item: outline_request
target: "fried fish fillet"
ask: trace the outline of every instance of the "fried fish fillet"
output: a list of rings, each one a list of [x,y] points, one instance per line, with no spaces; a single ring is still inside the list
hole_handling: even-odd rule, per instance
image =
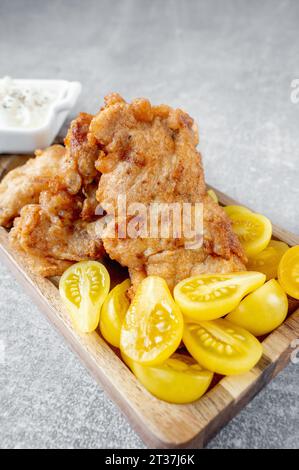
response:
[[[35,158],[29,160],[25,165],[14,170],[7,175],[0,184],[0,224],[7,227],[11,226],[14,220],[14,226],[10,233],[10,239],[13,246],[31,256],[31,265],[34,270],[45,276],[61,274],[71,262],[87,259],[100,259],[103,255],[103,247],[100,239],[96,238],[94,229],[95,211],[97,203],[96,198],[96,191],[100,175],[95,166],[99,150],[96,143],[89,144],[87,137],[92,116],[82,112],[72,123],[65,140],[66,147],[59,145],[52,146],[43,151],[37,151]]]
[[[46,275],[58,275],[62,273],[60,268],[65,266],[52,261],[79,261],[89,259],[98,259],[102,257],[103,253],[102,243],[96,236],[95,223],[88,223],[80,219],[76,220],[72,223],[66,224],[54,223],[46,212],[38,205],[26,205],[21,212],[21,216],[17,219],[11,232],[11,240],[13,244],[26,253],[38,258],[43,257],[49,261],[49,271]],[[45,273],[45,266],[42,266],[42,272]]]
[[[99,151],[97,145],[89,145],[87,135],[92,117],[90,114],[81,113],[72,123],[66,138],[66,147],[59,145],[54,145],[45,149],[44,151],[36,150],[36,157],[31,159],[24,165],[13,170],[5,176],[0,184],[0,225],[7,227],[11,226],[14,218],[18,216],[22,208],[29,204],[34,204],[38,203],[41,192],[47,190],[58,183],[60,187],[66,190],[71,194],[76,194],[94,181],[97,181],[99,174],[95,168],[95,161],[97,160]]]
[[[107,96],[105,106],[91,121],[89,135],[90,142],[97,142],[101,150],[96,166],[101,173],[97,195],[97,199],[109,216],[117,214],[119,195],[126,195],[126,208],[133,203],[141,203],[147,206],[153,203],[203,203],[203,245],[195,250],[186,248],[186,240],[183,236],[176,238],[152,238],[139,236],[135,238],[109,236],[114,227],[125,227],[126,234],[131,220],[129,216],[116,216],[116,220],[109,223],[115,226],[108,227],[103,242],[105,250],[111,258],[128,267],[133,283],[133,292],[141,279],[148,275],[158,275],[166,279],[170,288],[182,279],[198,273],[209,272],[227,272],[245,270],[246,257],[226,214],[207,194],[201,157],[196,148],[198,141],[197,130],[191,117],[183,111],[163,105],[153,107],[147,99],[138,99],[129,104],[116,94]],[[142,224],[148,224],[149,220],[142,220]]]
[[[43,152],[39,151],[36,152],[36,157],[31,159],[24,165],[13,170],[4,177],[0,185],[0,225],[7,227],[11,226],[13,219],[19,215],[22,208],[28,204],[38,203],[40,194],[44,190],[48,188],[51,181],[53,181],[62,170],[61,166],[65,153],[65,148],[59,145],[55,145],[44,150]]]
[[[14,247],[32,256],[32,266],[36,272],[45,276],[61,275],[67,267],[66,263],[90,259],[102,259],[104,252],[102,242],[97,235],[93,209],[89,214],[86,208],[87,204],[92,204],[95,198],[95,190],[83,199],[82,194],[72,195],[62,189],[56,188],[56,193],[53,189],[41,192],[38,204],[29,204],[22,209],[19,217],[15,219],[13,228],[10,232],[10,241]],[[91,197],[92,203],[88,203]],[[43,257],[43,263],[39,262]]]
[[[117,94],[111,94],[105,98],[105,105],[95,117],[82,113],[72,123],[65,140],[65,147],[57,145],[36,153],[36,158],[8,174],[0,184],[0,224],[9,228],[15,220],[10,237],[14,246],[30,255],[36,269],[44,275],[60,274],[72,262],[84,259],[101,259],[105,251],[110,257],[129,269],[133,285],[132,294],[141,280],[147,275],[158,275],[166,279],[170,288],[182,279],[194,274],[209,272],[231,272],[245,269],[246,257],[225,212],[207,194],[201,157],[196,148],[198,141],[197,129],[192,118],[184,112],[165,105],[153,106],[145,99],[138,99],[129,104]],[[145,236],[140,228],[148,224],[147,215],[139,218],[139,233],[133,238],[127,234],[132,218],[131,214],[117,215],[118,196],[126,196],[126,208],[135,203],[148,207],[153,203],[203,204],[203,244],[198,247],[190,247],[184,234],[180,233],[176,236]],[[97,225],[98,221],[108,220],[103,242]],[[126,235],[121,237],[112,236],[113,228],[124,226]],[[98,203],[106,215],[97,220],[96,209]],[[116,214],[116,218],[111,221],[109,217]]]

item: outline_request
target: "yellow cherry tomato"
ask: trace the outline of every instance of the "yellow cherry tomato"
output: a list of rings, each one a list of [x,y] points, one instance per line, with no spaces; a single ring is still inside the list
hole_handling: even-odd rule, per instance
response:
[[[236,309],[227,316],[226,319],[237,325],[243,327],[256,336],[261,336],[269,333],[282,324],[286,317],[288,312],[288,301],[287,296],[277,281],[272,279],[255,291],[247,296],[239,305]]]
[[[294,246],[287,251],[283,256],[280,262],[278,269],[278,279],[280,284],[287,294],[294,298],[299,300],[299,246]]]
[[[245,213],[251,213],[250,209],[247,208],[243,206],[235,205],[228,205],[230,206],[226,206],[222,209],[224,209],[228,216],[233,215],[233,214],[242,212]]]
[[[214,190],[213,189],[209,189],[207,192],[210,197],[211,197],[214,202],[218,204],[219,201],[217,196]]]
[[[266,248],[270,241],[272,236],[272,225],[269,219],[260,214],[254,213],[245,208],[236,206],[229,206],[224,209],[231,220],[234,232],[236,233],[243,247],[245,252],[248,257],[255,256]]]
[[[264,283],[266,278],[264,274],[256,272],[238,272],[229,274],[207,274],[195,276],[182,281],[174,288],[174,297],[182,312],[185,316],[196,321],[206,320],[210,320],[222,317],[232,311],[240,302],[243,297],[259,287]]]
[[[185,345],[190,354],[205,368],[222,375],[232,375],[244,373],[248,371],[254,367],[260,359],[263,351],[261,343],[249,332],[225,319],[216,320],[196,323],[185,323],[183,339]]]
[[[124,360],[131,369],[133,373],[136,377],[147,390],[159,399],[172,403],[181,404],[190,403],[199,399],[207,390],[211,383],[213,376],[213,372],[203,369],[192,357],[181,354],[175,354],[161,365],[148,367],[135,362],[125,357]]]
[[[129,299],[126,294],[131,284],[129,278],[113,288],[106,299],[101,310],[100,321],[100,330],[105,340],[119,349],[120,343],[120,337],[121,329],[125,316],[130,305]]]
[[[59,290],[62,298],[71,317],[74,327],[79,331],[83,333],[88,333],[94,331],[98,326],[101,308],[104,301],[109,292],[110,286],[110,276],[105,266],[98,262],[94,261],[83,261],[73,265],[65,271],[60,280]]]
[[[268,280],[277,278],[278,272],[278,266],[281,259],[283,255],[289,248],[287,244],[281,241],[271,240],[267,248],[266,248],[260,253],[250,258],[247,265],[248,270],[263,272],[266,276],[267,281]]]
[[[174,301],[165,280],[157,276],[149,276],[143,280],[139,286],[132,302],[125,317],[121,332],[120,347],[122,352],[132,360],[150,366],[161,364],[167,360],[175,351],[181,342],[183,330],[183,318],[179,308]]]

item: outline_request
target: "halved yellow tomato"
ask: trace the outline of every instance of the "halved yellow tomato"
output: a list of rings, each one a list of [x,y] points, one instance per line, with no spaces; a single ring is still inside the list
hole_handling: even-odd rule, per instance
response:
[[[126,294],[131,284],[130,280],[128,279],[113,288],[106,299],[101,310],[100,321],[100,330],[105,340],[119,349],[120,343],[120,337],[121,329],[125,316],[130,305],[129,299]]]
[[[243,247],[245,252],[248,257],[255,256],[266,248],[270,241],[272,236],[272,225],[269,219],[260,214],[254,213],[243,207],[239,206],[229,206],[224,208],[231,220],[234,232],[236,233]]]
[[[263,350],[261,343],[249,332],[225,319],[218,319],[218,320],[195,323],[185,323],[183,339],[185,345],[190,354],[205,368],[222,375],[232,375],[244,373],[253,368],[261,358]]]
[[[222,317],[232,311],[240,302],[243,297],[259,287],[264,283],[266,278],[264,274],[256,272],[238,272],[229,274],[207,274],[195,276],[182,281],[174,288],[174,297],[182,312],[185,316],[196,321],[206,320],[210,320]]]
[[[214,190],[213,189],[209,189],[207,192],[210,197],[211,197],[214,202],[218,204],[219,200],[218,202],[218,198]]]
[[[202,368],[192,357],[181,354],[175,354],[161,365],[148,367],[135,362],[129,359],[124,357],[124,360],[131,369],[135,376],[148,391],[158,398],[167,402],[179,404],[190,403],[199,399],[206,391],[210,385],[213,377],[213,373]]]
[[[224,209],[228,216],[233,215],[237,213],[237,214],[241,212],[246,213],[251,213],[253,212],[249,209],[243,206],[235,205],[228,205],[230,206],[226,206],[222,209]]]
[[[98,262],[94,261],[83,261],[73,265],[65,271],[60,280],[59,288],[61,296],[71,317],[74,327],[82,333],[88,333],[93,331],[97,328],[99,321],[101,308],[110,288],[110,276],[105,266]]]
[[[277,281],[272,279],[252,293],[247,296],[239,305],[239,306],[225,318],[227,320],[246,329],[254,335],[259,336],[267,334],[282,324],[286,317],[288,312],[288,301],[287,296]]]
[[[289,248],[287,244],[281,241],[271,240],[268,246],[260,253],[255,256],[249,258],[247,266],[248,270],[263,272],[266,276],[267,281],[268,280],[277,278],[278,274],[278,266],[281,259],[284,254]]]
[[[299,246],[294,246],[287,251],[283,256],[280,262],[278,269],[278,279],[280,284],[287,294],[294,298],[299,300]]]
[[[120,347],[123,354],[132,360],[150,366],[161,364],[167,360],[175,351],[181,342],[183,330],[183,318],[179,308],[174,301],[165,280],[157,276],[149,276],[143,280],[139,286],[132,302],[125,317],[121,332]]]

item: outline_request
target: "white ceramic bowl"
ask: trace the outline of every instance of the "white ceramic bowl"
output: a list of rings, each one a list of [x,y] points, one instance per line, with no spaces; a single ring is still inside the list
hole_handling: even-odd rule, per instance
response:
[[[14,82],[21,85],[36,85],[41,88],[48,87],[58,92],[58,99],[50,106],[47,118],[40,127],[30,128],[8,127],[0,126],[0,153],[32,153],[38,148],[44,148],[51,145],[70,111],[74,106],[81,92],[82,87],[79,82],[70,82],[63,80],[30,80],[16,79]]]

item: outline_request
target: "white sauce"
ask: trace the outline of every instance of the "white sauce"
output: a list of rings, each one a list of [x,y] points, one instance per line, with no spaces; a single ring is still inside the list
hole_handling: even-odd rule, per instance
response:
[[[51,106],[59,98],[58,93],[53,90],[41,87],[33,84],[27,85],[22,85],[9,77],[0,78],[0,127],[27,128],[36,128],[42,126],[46,120]]]

